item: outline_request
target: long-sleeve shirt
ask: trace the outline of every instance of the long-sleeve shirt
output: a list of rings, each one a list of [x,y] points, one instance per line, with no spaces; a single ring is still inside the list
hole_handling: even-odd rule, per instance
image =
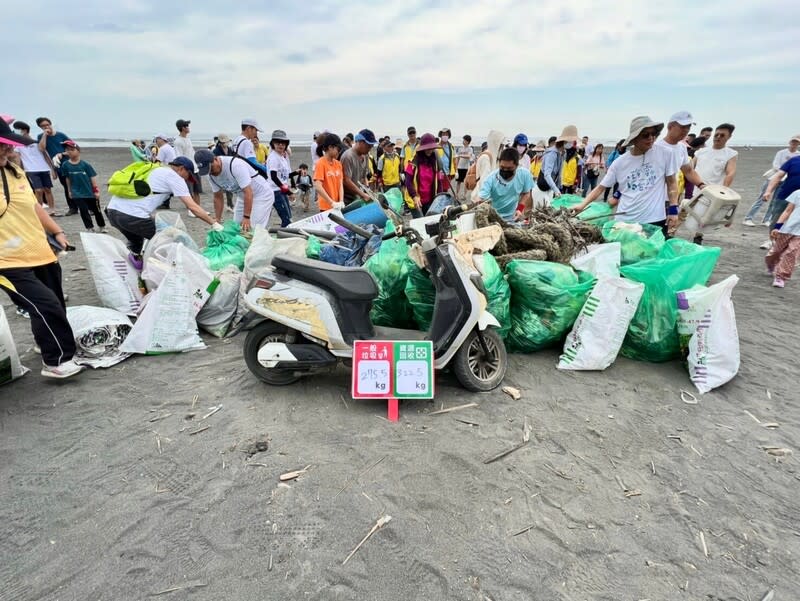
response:
[[[147,156],[143,150],[134,144],[130,144],[130,151],[134,162],[148,161]]]
[[[556,182],[555,178],[559,178],[562,169],[563,157],[556,149],[545,151],[543,159],[541,171],[547,184],[552,191],[557,192],[560,190],[560,186]]]

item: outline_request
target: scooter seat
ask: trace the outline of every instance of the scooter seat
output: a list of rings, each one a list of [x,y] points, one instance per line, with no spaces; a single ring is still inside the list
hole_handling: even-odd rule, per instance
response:
[[[375,300],[379,292],[377,284],[373,276],[367,271],[361,268],[353,267],[345,267],[311,259],[282,254],[272,258],[272,265],[277,271],[282,272],[304,282],[316,285],[327,290],[340,300],[363,301]]]

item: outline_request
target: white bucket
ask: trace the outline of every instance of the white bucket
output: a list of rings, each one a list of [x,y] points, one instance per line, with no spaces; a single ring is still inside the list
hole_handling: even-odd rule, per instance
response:
[[[698,232],[708,227],[722,225],[727,226],[731,224],[737,207],[741,199],[740,195],[735,191],[722,185],[706,185],[695,198],[684,202],[682,208],[688,213],[683,225],[689,232]]]

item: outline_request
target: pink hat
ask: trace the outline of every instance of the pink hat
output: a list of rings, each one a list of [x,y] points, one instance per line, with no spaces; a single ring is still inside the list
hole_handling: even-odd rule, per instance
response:
[[[13,146],[26,146],[35,143],[35,140],[29,137],[18,134],[12,131],[4,116],[0,121],[0,143],[7,144]]]
[[[1,114],[0,113],[0,118],[4,121],[9,124],[14,121],[14,117],[9,115]]]

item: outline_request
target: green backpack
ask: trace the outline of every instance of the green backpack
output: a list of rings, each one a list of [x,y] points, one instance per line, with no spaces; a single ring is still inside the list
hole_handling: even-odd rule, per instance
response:
[[[152,191],[148,183],[148,178],[153,171],[161,166],[160,164],[148,162],[135,162],[122,169],[115,172],[108,181],[108,190],[109,194],[120,198],[129,199],[140,199],[157,192]]]

